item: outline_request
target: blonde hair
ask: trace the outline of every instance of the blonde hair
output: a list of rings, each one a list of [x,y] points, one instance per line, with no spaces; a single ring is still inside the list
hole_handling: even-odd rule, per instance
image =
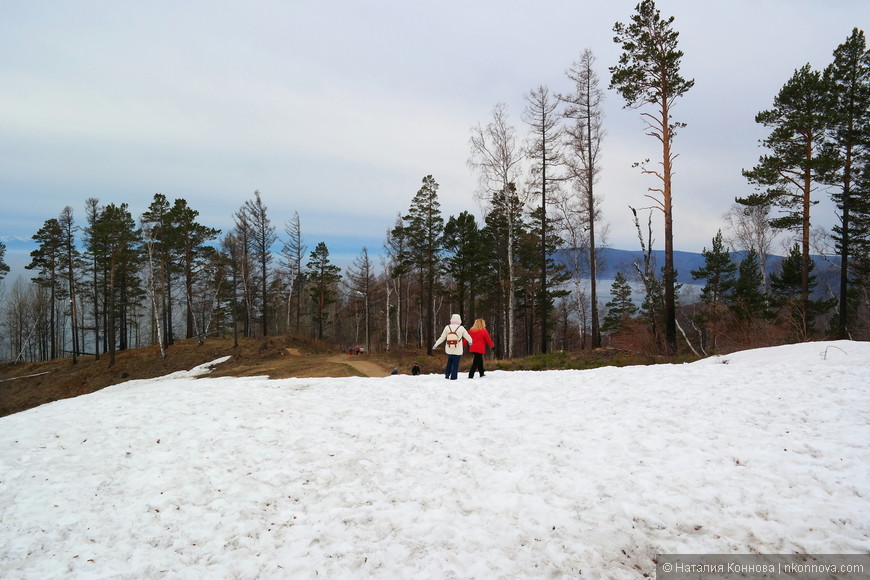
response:
[[[476,330],[485,329],[486,325],[485,320],[481,318],[476,318],[478,319],[475,319],[474,323],[470,330]]]

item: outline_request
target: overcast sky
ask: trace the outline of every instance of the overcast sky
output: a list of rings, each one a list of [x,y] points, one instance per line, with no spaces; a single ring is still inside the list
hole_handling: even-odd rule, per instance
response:
[[[233,213],[259,189],[279,233],[296,210],[309,248],[324,240],[335,255],[357,255],[364,245],[377,254],[398,213],[405,213],[425,174],[434,175],[445,218],[465,210],[482,216],[473,196],[477,181],[467,164],[471,126],[488,123],[494,105],[502,101],[521,136],[528,130],[521,120],[525,94],[540,84],[560,93],[572,89],[564,72],[586,47],[594,52],[604,90],[620,51],[612,39],[614,22],[629,22],[637,1],[527,0],[371,1],[152,1],[148,2],[7,0],[0,3],[0,239],[7,244],[7,262],[14,265],[34,247],[24,242],[68,204],[83,224],[85,198],[96,197],[103,203],[127,203],[137,219],[158,192],[188,201],[206,225],[229,230]],[[756,163],[765,131],[753,121],[797,69],[806,63],[822,69],[855,27],[865,28],[870,20],[868,0],[657,0],[663,17],[673,16],[684,56],[681,73],[697,83],[676,105],[674,118],[689,125],[675,137],[675,250],[699,251],[712,240],[735,196],[751,192],[740,171]],[[645,188],[656,185],[630,166],[633,162],[661,156],[654,140],[644,135],[638,110],[625,109],[619,94],[607,90],[602,176],[598,186],[613,248],[638,249],[628,205],[644,207]],[[827,206],[813,222],[830,227],[834,216]],[[657,249],[662,247],[661,218],[655,218]]]

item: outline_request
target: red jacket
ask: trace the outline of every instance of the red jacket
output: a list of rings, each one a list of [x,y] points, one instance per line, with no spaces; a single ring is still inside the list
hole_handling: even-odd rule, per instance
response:
[[[485,328],[467,331],[471,337],[473,342],[469,347],[469,352],[484,354],[487,345],[492,348],[494,348],[494,344],[488,332]]]

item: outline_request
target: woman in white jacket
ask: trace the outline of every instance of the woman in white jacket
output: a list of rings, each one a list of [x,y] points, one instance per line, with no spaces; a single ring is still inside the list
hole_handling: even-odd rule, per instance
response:
[[[433,350],[437,348],[442,342],[446,342],[445,349],[447,356],[447,366],[445,370],[445,379],[457,380],[459,364],[463,350],[463,339],[467,341],[470,346],[473,342],[471,337],[461,323],[461,318],[459,314],[452,314],[450,324],[445,327],[440,337],[433,346]]]

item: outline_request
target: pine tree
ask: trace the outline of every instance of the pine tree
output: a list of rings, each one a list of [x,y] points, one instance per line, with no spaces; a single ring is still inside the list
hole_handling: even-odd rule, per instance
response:
[[[127,204],[110,204],[102,208],[92,228],[90,235],[88,251],[95,257],[98,267],[103,273],[101,289],[105,297],[104,307],[105,321],[104,333],[106,350],[109,354],[109,366],[115,365],[115,349],[125,350],[127,346],[128,308],[141,298],[142,293],[138,273],[140,269],[141,259],[138,234],[135,227],[135,223],[127,208]]]
[[[49,294],[49,329],[50,349],[48,353],[48,359],[54,359],[58,357],[58,351],[57,340],[58,332],[56,316],[58,301],[61,297],[63,291],[60,285],[62,268],[61,263],[63,255],[63,234],[60,224],[57,219],[53,218],[46,221],[37,233],[33,236],[33,240],[38,244],[37,248],[31,252],[31,262],[24,268],[36,270],[38,274],[32,279],[37,285],[48,290]]]
[[[719,327],[725,313],[725,302],[734,288],[736,267],[723,243],[721,229],[713,238],[711,251],[704,248],[702,252],[705,262],[701,268],[690,272],[694,280],[705,280],[706,282],[701,292],[701,299],[705,307],[699,318],[704,323],[710,325],[713,348],[718,349]]]
[[[870,309],[870,163],[866,163],[859,175],[856,184],[856,194],[853,199],[852,214],[853,231],[860,231],[865,233],[851,240],[851,246],[853,250],[853,259],[850,268],[853,281],[850,289],[852,298],[848,303],[853,304],[856,312],[855,320],[862,320],[866,331],[866,323]]]
[[[385,243],[385,248],[388,258],[389,275],[396,293],[396,306],[394,312],[397,346],[401,347],[407,340],[407,321],[410,308],[406,280],[413,267],[407,241],[407,235],[401,217],[397,216],[395,225],[387,234],[387,239]]]
[[[482,264],[480,253],[480,233],[475,218],[468,211],[463,211],[456,217],[451,216],[447,221],[444,231],[444,249],[448,254],[445,271],[451,278],[455,286],[453,293],[458,304],[458,312],[466,319],[470,320],[475,317],[474,306],[476,287],[475,283],[479,277]]]
[[[100,245],[96,238],[98,234],[97,227],[99,216],[102,211],[97,198],[88,198],[85,203],[86,213],[86,218],[88,225],[85,229],[85,243],[86,255],[90,260],[90,278],[89,285],[91,293],[91,306],[93,319],[94,347],[95,362],[100,360],[101,344],[101,301],[101,282],[102,270],[100,266],[100,256],[96,253],[99,251]]]
[[[441,214],[437,193],[439,185],[430,174],[423,178],[423,185],[412,200],[409,212],[404,218],[404,229],[407,239],[410,258],[418,271],[422,291],[421,304],[421,317],[425,322],[424,336],[419,339],[428,343],[427,352],[431,357],[431,344],[434,340],[434,299],[436,282],[440,273],[440,259],[443,249],[444,221]]]
[[[319,242],[310,255],[310,258],[306,266],[306,279],[308,283],[310,296],[315,310],[313,318],[317,332],[317,338],[321,341],[324,337],[324,328],[329,320],[328,307],[337,301],[337,285],[340,280],[340,268],[329,261],[329,251],[325,242]]]
[[[800,301],[804,304],[794,311],[809,315],[810,309],[810,273],[811,268],[810,245],[811,207],[818,202],[811,198],[820,177],[831,170],[833,158],[824,146],[828,106],[828,89],[822,75],[808,64],[796,71],[774,99],[774,108],[758,113],[755,121],[771,129],[769,136],[761,142],[771,153],[761,156],[757,165],[743,174],[750,182],[763,189],[762,198],[785,211],[785,215],[771,220],[773,228],[794,230],[800,233],[802,269]],[[809,321],[805,321],[801,335],[806,335],[809,330]]]
[[[485,128],[478,126],[472,129],[470,165],[479,171],[482,198],[491,203],[486,217],[497,211],[500,215],[498,219],[501,242],[495,246],[498,278],[499,299],[498,318],[502,319],[500,340],[495,340],[497,353],[501,354],[502,350],[510,358],[514,357],[516,307],[515,300],[517,279],[515,269],[516,243],[523,225],[523,200],[519,199],[516,187],[526,155],[524,148],[518,143],[515,128],[509,123],[506,104],[500,103],[493,108],[493,119]],[[498,333],[496,322],[492,329]]]
[[[77,364],[80,346],[79,339],[79,334],[77,283],[77,270],[81,264],[81,255],[76,245],[75,234],[78,229],[74,222],[73,211],[70,206],[65,206],[58,220],[61,232],[61,255],[60,264],[67,283],[66,295],[69,299],[71,328],[72,350],[72,365]]]
[[[764,288],[764,279],[758,257],[758,252],[751,247],[739,264],[737,278],[734,284],[734,289],[728,300],[728,306],[733,315],[740,321],[748,323],[768,317],[767,306],[768,301]]]
[[[501,340],[496,340],[496,356],[506,355],[509,359],[514,356],[516,339],[515,331],[518,306],[517,297],[521,290],[517,270],[518,246],[521,232],[526,228],[523,219],[523,204],[518,194],[514,183],[509,183],[505,189],[492,196],[490,211],[485,215],[485,226],[481,236],[490,249],[492,272],[497,278],[491,286],[497,290],[493,299],[493,310],[498,313],[497,319],[493,325],[494,336],[500,336]]]
[[[849,38],[834,51],[834,62],[825,69],[824,79],[828,92],[829,114],[829,141],[837,155],[837,161],[831,172],[825,176],[825,182],[833,186],[832,197],[839,211],[840,224],[833,227],[834,236],[841,259],[839,302],[839,312],[837,318],[837,337],[847,339],[850,320],[854,318],[856,306],[854,299],[849,301],[851,280],[850,271],[850,259],[860,250],[870,234],[862,218],[870,209],[870,191],[860,189],[860,175],[870,161],[870,57],[863,31],[855,28]]]
[[[197,335],[201,343],[204,339],[202,328],[198,333],[194,310],[194,300],[195,286],[202,276],[214,250],[209,244],[213,240],[220,234],[220,230],[205,226],[195,221],[200,212],[189,207],[185,199],[176,199],[168,215],[171,226],[171,243],[173,254],[177,255],[183,278],[185,293],[186,333],[185,338],[190,339]]]
[[[542,339],[548,346],[551,341],[551,319],[556,299],[566,296],[570,293],[564,287],[570,277],[563,264],[555,262],[553,258],[562,241],[553,228],[549,229],[548,237],[543,244],[540,239],[542,215],[542,208],[538,207],[531,212],[527,226],[521,233],[517,246],[518,252],[517,260],[518,290],[517,302],[519,315],[523,316],[523,323],[525,327],[526,349],[528,353],[540,352],[545,353],[549,349],[542,347],[536,349],[535,332],[539,335],[545,328],[547,333]],[[544,272],[541,271],[541,246],[545,248]]]
[[[737,268],[732,259],[729,252],[724,246],[721,229],[712,240],[712,249],[707,250],[706,246],[701,252],[705,262],[701,268],[690,272],[694,280],[705,280],[706,282],[701,292],[701,300],[713,309],[717,309],[723,304],[734,287]]]
[[[10,268],[5,262],[5,256],[6,246],[0,241],[0,281],[10,272]]]
[[[175,262],[176,252],[174,251],[173,226],[170,214],[171,206],[165,195],[157,192],[147,211],[142,214],[141,219],[143,227],[147,229],[147,240],[157,270],[155,285],[159,285],[160,293],[160,313],[159,318],[162,329],[163,348],[167,348],[174,342],[172,321],[173,295],[172,288],[173,274],[177,269]]]
[[[790,326],[792,336],[799,340],[807,340],[813,331],[815,318],[832,306],[834,301],[812,300],[804,300],[803,295],[807,286],[811,294],[817,285],[816,276],[812,274],[815,264],[810,260],[808,267],[804,266],[803,255],[799,244],[795,244],[791,249],[788,256],[782,261],[780,272],[771,274],[771,294],[780,316]]]
[[[616,88],[626,101],[626,107],[638,108],[653,104],[657,109],[655,114],[641,113],[647,125],[647,134],[655,138],[662,145],[662,161],[660,170],[643,167],[643,173],[655,175],[662,187],[650,188],[650,192],[657,193],[661,198],[647,194],[664,214],[665,260],[663,285],[665,312],[666,340],[668,351],[676,353],[676,273],[674,264],[673,233],[672,168],[676,155],[671,148],[676,129],[686,125],[674,121],[671,112],[677,98],[683,95],[693,87],[695,80],[685,80],[680,73],[680,65],[683,54],[677,47],[679,33],[673,29],[674,16],[663,20],[653,0],[642,0],[637,6],[631,24],[616,23],[614,41],[621,44],[623,52],[617,65],[609,69],[612,75],[610,87]]]
[[[632,299],[632,289],[622,272],[618,272],[611,286],[611,291],[612,299],[605,305],[608,311],[604,318],[601,330],[608,333],[618,333],[623,329],[630,319],[637,315],[638,308],[634,303]]]

